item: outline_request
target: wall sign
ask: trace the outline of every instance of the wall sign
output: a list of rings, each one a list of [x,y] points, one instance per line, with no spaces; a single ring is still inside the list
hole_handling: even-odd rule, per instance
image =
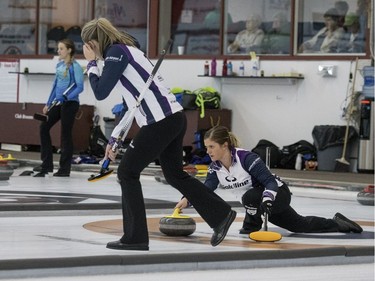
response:
[[[19,70],[19,61],[17,60],[3,60],[5,61],[0,61],[0,102],[18,102],[18,96],[17,92],[18,82],[18,74],[8,72],[18,72]]]

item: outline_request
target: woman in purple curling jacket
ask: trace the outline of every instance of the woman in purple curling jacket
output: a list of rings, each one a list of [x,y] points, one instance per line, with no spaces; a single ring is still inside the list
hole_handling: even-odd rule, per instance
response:
[[[220,126],[216,126],[205,133],[204,142],[212,162],[209,167],[205,184],[208,190],[214,190],[220,188],[237,195],[246,210],[243,226],[240,230],[240,234],[248,234],[252,232],[260,230],[262,226],[262,215],[266,212],[268,213],[270,222],[291,232],[308,233],[339,232],[348,232],[361,233],[362,229],[359,225],[337,212],[333,219],[329,219],[313,216],[301,216],[290,206],[291,198],[291,193],[286,183],[276,176],[271,173],[265,164],[257,154],[237,147],[239,143],[237,139],[226,127]],[[184,198],[175,206],[181,209],[185,208],[190,205],[189,199]]]
[[[109,242],[106,248],[121,250],[149,250],[149,240],[145,208],[140,179],[141,172],[150,163],[158,158],[167,181],[191,201],[202,217],[214,231],[211,241],[211,246],[216,246],[221,243],[235,218],[236,214],[227,203],[214,193],[207,190],[203,184],[183,171],[183,140],[186,129],[187,121],[181,106],[165,84],[161,74],[157,73],[135,114],[135,120],[141,128],[130,144],[123,156],[118,168],[118,177],[122,191],[123,225],[124,235],[117,241]],[[114,161],[118,151],[112,151],[112,147],[126,123],[129,113],[134,107],[153,69],[152,63],[138,47],[136,40],[125,32],[118,31],[106,18],[99,18],[89,22],[83,27],[81,36],[84,42],[84,55],[89,62],[87,66],[90,84],[96,99],[103,100],[111,94],[114,88],[118,90],[112,94],[120,94],[128,111],[113,131],[107,148],[105,157]],[[96,59],[104,60],[103,71],[99,71]]]

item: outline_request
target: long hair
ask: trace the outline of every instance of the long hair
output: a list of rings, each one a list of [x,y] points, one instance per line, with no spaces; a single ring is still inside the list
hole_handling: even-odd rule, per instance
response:
[[[76,50],[74,42],[70,39],[69,38],[65,38],[63,39],[58,41],[58,43],[60,43],[64,44],[67,49],[71,49],[70,55],[70,59],[66,64],[66,69],[64,73],[64,77],[66,77],[69,70],[69,68],[72,64],[74,60],[74,57]]]
[[[125,32],[120,31],[114,27],[110,21],[105,18],[99,18],[90,21],[84,25],[82,29],[81,36],[83,42],[87,43],[91,40],[96,40],[99,44],[99,51],[102,56],[104,51],[108,46],[109,46],[115,43],[122,43],[131,46],[135,47],[136,45],[134,38]]]
[[[230,148],[234,148],[239,146],[240,145],[239,141],[235,135],[231,132],[229,131],[227,127],[223,126],[215,126],[208,130],[205,134],[204,139],[209,139],[221,145],[222,145],[226,142],[228,143],[228,147]]]

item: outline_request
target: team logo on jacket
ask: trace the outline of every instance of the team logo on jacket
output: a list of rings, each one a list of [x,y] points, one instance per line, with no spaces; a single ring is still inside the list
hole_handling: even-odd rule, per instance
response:
[[[234,177],[230,176],[226,176],[225,179],[227,182],[234,182],[238,180]]]
[[[246,180],[242,182],[234,182],[234,181],[238,180],[233,177],[231,179],[230,177],[226,177],[226,180],[230,179],[232,180],[230,184],[224,185],[222,185],[222,188],[225,189],[232,189],[244,187],[248,185],[249,184],[249,180]]]

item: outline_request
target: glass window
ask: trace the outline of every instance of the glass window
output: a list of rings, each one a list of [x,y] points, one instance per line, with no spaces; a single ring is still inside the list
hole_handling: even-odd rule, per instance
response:
[[[232,21],[227,20],[225,25],[224,40],[224,54],[237,54],[242,55],[247,54],[251,51],[261,54],[271,54],[284,55],[290,54],[291,50],[290,46],[291,26],[290,22],[291,16],[291,0],[228,0],[226,3],[226,10]]]
[[[301,0],[297,2],[298,6],[298,14],[297,49],[298,54],[336,54],[359,53],[365,53],[367,27],[367,20],[370,9],[370,0],[348,0],[344,1],[328,0]]]
[[[82,53],[82,41],[80,35],[82,26],[93,18],[104,17],[109,19],[116,27],[129,33],[139,41],[142,50],[152,56],[162,49],[169,38],[174,38],[171,54],[183,54],[197,56],[248,55],[251,50],[262,56],[312,56],[317,55],[370,56],[370,33],[374,31],[369,19],[374,14],[371,7],[373,1],[367,0],[203,0],[60,0],[0,0],[1,15],[0,20],[0,56],[35,55],[56,54],[57,42],[64,37],[69,37],[76,43],[77,55]]]
[[[220,54],[221,4],[221,0],[207,0],[203,1],[195,0],[187,0],[183,1],[177,0],[162,0],[160,3],[161,10],[159,15],[162,34],[159,34],[159,40],[166,41],[169,37],[173,37],[174,41],[172,49],[172,53],[177,54],[179,46],[184,48],[184,54],[190,55],[211,54]],[[159,42],[159,46],[163,46],[162,42]]]
[[[79,1],[71,0],[41,0],[40,5],[39,41],[39,54],[56,54],[58,41],[66,37],[72,39],[75,44],[76,50],[76,54],[83,54],[83,45],[80,34],[81,32],[81,27],[91,18],[90,5],[90,0],[83,0]]]
[[[36,42],[35,40],[36,36],[36,26],[35,22],[36,16],[36,0],[25,1],[3,0],[0,3],[1,16],[0,19],[0,55],[4,54],[7,55],[14,55],[35,54]]]
[[[130,34],[137,39],[141,47],[142,51],[146,52],[147,48],[147,37],[148,7],[148,0],[139,0],[135,1],[131,0],[95,0],[95,18],[104,17],[111,21],[114,26],[120,30],[123,30]]]

